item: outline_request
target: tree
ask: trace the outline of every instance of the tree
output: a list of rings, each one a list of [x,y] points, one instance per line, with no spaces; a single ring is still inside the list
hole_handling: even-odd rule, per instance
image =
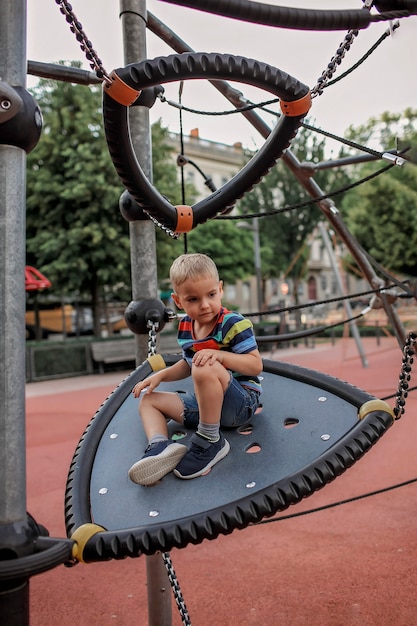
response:
[[[33,90],[33,94],[41,108],[44,119],[44,128],[38,147],[27,157],[27,261],[41,267],[52,282],[55,292],[65,297],[89,296],[96,313],[105,286],[111,288],[118,283],[126,284],[129,274],[129,245],[128,226],[121,216],[118,207],[121,186],[108,153],[102,128],[100,87],[87,87],[43,79]]]
[[[348,212],[348,225],[364,249],[381,264],[392,271],[417,277],[417,190],[410,188],[387,173],[354,192],[356,193],[345,200],[344,207]]]
[[[52,282],[54,291],[59,297],[72,298],[77,297],[92,303],[95,325],[95,334],[100,334],[99,305],[105,294],[125,300],[130,298],[130,245],[128,224],[121,216],[118,207],[122,187],[109,155],[103,129],[101,107],[101,88],[96,86],[89,87],[41,79],[32,92],[43,113],[44,127],[38,146],[28,157],[27,166],[27,263],[40,267]],[[169,163],[169,148],[165,142],[167,130],[158,122],[152,126],[154,180],[159,190],[175,204],[180,203],[181,190],[177,180],[176,165]],[[165,234],[157,232],[158,257],[161,261],[162,273],[166,271],[166,258],[171,256],[172,242]]]
[[[417,166],[412,162],[416,157],[417,135],[417,110],[408,109],[402,114],[383,113],[380,118],[369,120],[369,123],[357,129],[349,128],[350,136],[357,140],[377,143],[378,149],[387,150],[395,148],[397,142],[403,147],[411,147],[404,155],[411,160],[402,167],[394,167],[351,192],[344,198],[343,209],[347,215],[346,221],[351,230],[365,250],[384,266],[395,272],[417,277]],[[370,163],[359,167],[359,176],[366,176],[381,168],[381,164]]]
[[[215,219],[209,221],[195,229],[188,236],[188,251],[204,253],[213,258],[218,268],[221,279],[227,284],[235,284],[237,280],[253,275],[253,244],[251,234],[246,231],[238,230],[235,224],[229,221]]]

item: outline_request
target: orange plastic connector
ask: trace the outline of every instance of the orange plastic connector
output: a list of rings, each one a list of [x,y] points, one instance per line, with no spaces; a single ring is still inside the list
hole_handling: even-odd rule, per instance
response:
[[[112,81],[110,84],[103,81],[103,90],[110,95],[112,99],[125,106],[131,106],[139,96],[142,91],[134,89],[121,80],[114,70],[110,75]]]
[[[282,100],[280,102],[280,106],[283,114],[288,117],[293,117],[305,115],[311,107],[312,101],[310,90],[305,96],[297,100],[291,102],[287,102]]]
[[[174,232],[181,233],[186,233],[192,230],[193,226],[193,211],[191,206],[185,205],[176,205],[177,215],[177,224]]]

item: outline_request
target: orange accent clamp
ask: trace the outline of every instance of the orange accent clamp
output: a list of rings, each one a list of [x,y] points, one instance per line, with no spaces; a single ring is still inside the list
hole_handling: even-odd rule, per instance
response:
[[[192,230],[193,226],[193,211],[191,206],[185,205],[176,205],[177,215],[177,224],[174,232],[181,233],[186,233]]]
[[[114,70],[110,75],[112,81],[110,84],[103,81],[103,89],[109,94],[112,99],[125,106],[131,106],[136,100],[140,96],[141,90],[134,89],[121,80]]]
[[[281,100],[280,102],[280,106],[283,114],[288,117],[293,117],[305,115],[311,107],[312,101],[310,90],[306,95],[299,99],[294,101],[289,102]]]

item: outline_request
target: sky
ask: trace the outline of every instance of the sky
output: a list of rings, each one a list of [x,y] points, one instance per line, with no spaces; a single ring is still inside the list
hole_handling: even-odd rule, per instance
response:
[[[312,88],[343,40],[346,31],[324,32],[299,31],[251,24],[166,3],[161,0],[148,0],[145,7],[196,51],[227,53],[253,58],[270,64],[288,73]],[[318,127],[341,136],[350,125],[357,126],[386,111],[401,113],[407,107],[417,108],[417,16],[400,20],[400,26],[358,69],[314,99],[308,121]],[[89,69],[89,65],[55,0],[28,0],[27,29],[27,58],[34,61],[53,62],[60,60],[81,60],[85,69]],[[74,12],[99,55],[107,72],[125,65],[123,57],[123,36],[119,13],[119,0],[71,0]],[[264,140],[241,114],[218,117],[197,115],[183,112],[182,125],[185,134],[198,127],[201,138],[231,144],[241,141],[246,148],[255,149],[261,146]],[[181,100],[185,106],[207,111],[221,111],[233,108],[214,88],[204,81],[185,81]],[[389,27],[389,22],[373,23],[358,34],[334,77],[347,70],[360,59]],[[178,110],[158,101],[150,111],[151,121],[158,119],[173,132],[180,132],[180,119]],[[172,49],[147,30],[146,50],[148,58],[172,54]],[[282,6],[322,9],[336,8],[334,0],[283,0]],[[235,87],[254,102],[271,98],[270,93],[235,83]],[[165,98],[179,102],[179,84],[165,85]],[[337,0],[337,9],[362,8],[362,0]],[[263,119],[272,127],[274,118],[265,114]],[[37,79],[28,76],[28,87],[33,86]],[[268,3],[282,5],[279,1]]]

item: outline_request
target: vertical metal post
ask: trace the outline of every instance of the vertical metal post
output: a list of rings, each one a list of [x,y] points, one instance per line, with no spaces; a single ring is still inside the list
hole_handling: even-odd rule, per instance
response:
[[[6,145],[0,145],[0,266],[1,270],[0,291],[0,318],[2,322],[2,330],[0,334],[0,361],[2,365],[0,379],[0,525],[18,525],[23,523],[26,516],[25,416],[25,293],[24,280],[25,258],[25,181],[26,154],[22,149]],[[26,86],[26,0],[1,0],[0,39],[0,79],[11,86]],[[21,585],[0,592],[0,621],[11,625],[28,623],[29,581],[21,581]]]
[[[158,298],[155,229],[151,220],[143,220],[130,223],[131,264],[132,272],[132,299]],[[171,588],[161,554],[146,556],[146,565],[148,589],[148,606],[149,626],[171,626],[172,620],[171,595],[166,591]],[[136,63],[146,58],[146,0],[120,0],[120,13],[123,31],[124,57],[126,63]],[[148,108],[136,107],[130,112],[130,131],[137,158],[148,178],[152,180],[151,139]],[[143,335],[136,335],[137,345],[136,356],[139,363],[147,357],[147,337]]]
[[[156,250],[155,228],[152,220],[141,220],[129,223],[130,233],[131,259],[132,295],[133,300],[158,298]],[[139,62],[146,58],[146,0],[120,0],[120,15],[123,33],[124,59],[126,64]],[[152,153],[149,111],[146,107],[130,107],[129,116],[130,134],[137,158],[148,179],[152,181]],[[147,348],[148,344],[147,335],[136,335],[137,346],[136,355],[139,364],[148,356]]]
[[[253,218],[252,223],[254,250],[255,271],[256,275],[257,303],[259,313],[263,310],[263,302],[262,279],[261,250],[260,247],[259,224],[259,218]]]
[[[262,274],[261,253],[260,247],[259,224],[258,219],[260,218],[254,217],[251,224],[243,220],[236,223],[237,227],[252,231],[254,251],[254,264],[256,283],[256,304],[258,312],[261,312],[263,308]]]

